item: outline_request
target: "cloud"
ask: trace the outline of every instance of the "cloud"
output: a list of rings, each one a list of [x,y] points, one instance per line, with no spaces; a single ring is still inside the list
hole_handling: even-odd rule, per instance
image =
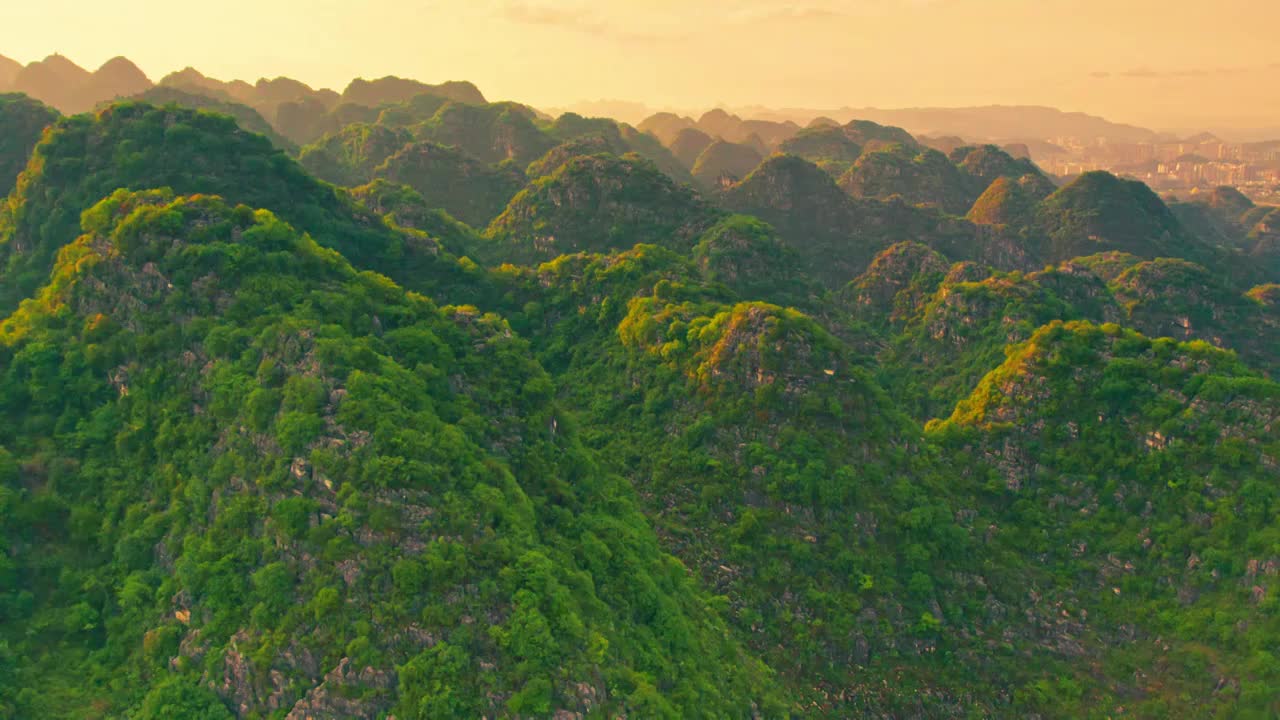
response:
[[[776,0],[705,0],[696,4],[683,0],[651,0],[642,6],[587,3],[577,0],[504,0],[496,3],[499,16],[513,23],[546,27],[624,40],[645,42],[682,40],[694,36],[698,31],[734,26],[825,21],[850,16],[853,9],[869,7],[868,0],[796,0],[781,3]],[[891,0],[896,3],[909,6],[923,6],[940,0]]]
[[[592,35],[605,36],[618,40],[646,42],[677,39],[685,36],[684,32],[655,31],[633,27],[629,23],[610,21],[586,7],[573,7],[555,6],[540,2],[509,1],[500,4],[501,15],[509,21],[519,24],[543,26]]]
[[[847,12],[831,5],[830,3],[801,2],[781,5],[774,3],[744,4],[725,14],[728,21],[745,24],[796,21],[825,20],[848,16]]]

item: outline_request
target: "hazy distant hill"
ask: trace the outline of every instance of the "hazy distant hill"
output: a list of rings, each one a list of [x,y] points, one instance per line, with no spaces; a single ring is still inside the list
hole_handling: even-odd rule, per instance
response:
[[[838,109],[772,108],[752,106],[715,110],[712,118],[737,118],[739,122],[763,122],[776,125],[795,123],[800,127],[812,126],[818,119],[820,126],[830,126],[864,119],[884,125],[903,127],[914,135],[957,136],[969,141],[1008,139],[1044,139],[1058,137],[1102,138],[1123,142],[1152,141],[1159,135],[1150,129],[1115,122],[1081,112],[1069,112],[1044,106],[994,106],[951,108],[904,108],[896,109],[843,107]],[[639,127],[667,141],[683,127],[697,127],[704,130],[703,123],[668,111],[649,116]],[[1255,134],[1259,138],[1268,137],[1267,133]]]
[[[1103,118],[1079,112],[1068,112],[1044,106],[986,106],[961,108],[908,108],[904,109],[844,108],[837,110],[789,110],[744,109],[737,112],[763,119],[804,121],[822,115],[846,121],[857,118],[902,127],[916,135],[957,135],[970,140],[1026,138],[1081,137],[1089,138],[1102,137],[1115,141],[1152,141],[1158,134],[1148,129],[1109,121]]]
[[[232,116],[241,128],[268,137],[276,147],[292,152],[298,150],[293,143],[281,135],[253,108],[230,100],[197,93],[188,92],[175,87],[155,86],[130,98],[158,105],[176,105],[189,108],[206,110]]]
[[[173,87],[195,93],[210,94],[219,97],[245,102],[251,97],[254,91],[254,86],[240,80],[225,82],[208,77],[191,67],[187,67],[182,70],[170,73],[162,78],[158,84],[162,86]]]
[[[715,109],[703,114],[697,121],[671,113],[663,112],[648,117],[636,127],[641,131],[654,135],[666,146],[671,147],[676,141],[681,132],[690,129],[695,129],[713,138],[718,138],[734,143],[753,145],[761,153],[770,153],[801,130],[801,126],[792,121],[776,122],[771,120],[745,119],[721,109]]]
[[[359,78],[353,80],[343,92],[341,99],[345,102],[374,107],[385,104],[404,102],[416,96],[426,94],[442,97],[458,102],[478,105],[486,103],[485,97],[475,85],[469,82],[451,81],[436,85],[431,85],[414,80],[390,76],[370,81]]]
[[[568,112],[553,118],[515,102],[486,102],[471,84],[357,80],[342,94],[287,78],[222,82],[185,69],[133,99],[67,118],[25,94],[0,96],[0,303],[0,718],[696,718],[1280,718],[1280,601],[1280,211],[1225,187],[1166,201],[1141,181],[1088,172],[1059,188],[1025,156],[1037,141],[984,144],[968,132],[913,137],[903,120],[864,115],[784,123],[729,111],[650,117],[643,129]],[[57,57],[14,72],[79,99],[141,82],[131,63],[116,60],[93,73]]]
[[[51,55],[43,60],[30,63],[19,71],[13,81],[13,89],[40,100],[45,103],[65,111],[74,101],[74,89],[87,81],[91,74],[61,55]]]
[[[152,83],[140,69],[126,58],[116,57],[106,62],[96,71],[91,73],[63,56],[55,54],[21,68],[12,78],[12,89],[28,95],[69,114],[87,111],[104,101],[135,95],[152,87]],[[5,71],[0,69],[1,80]]]
[[[22,68],[21,64],[7,57],[0,55],[0,91],[6,91],[10,89],[14,80]]]

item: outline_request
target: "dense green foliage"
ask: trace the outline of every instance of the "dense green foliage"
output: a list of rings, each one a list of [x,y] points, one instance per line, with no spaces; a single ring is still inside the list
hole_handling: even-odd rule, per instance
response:
[[[375,170],[412,140],[412,136],[407,130],[380,124],[354,123],[346,126],[340,131],[303,148],[298,158],[301,165],[316,177],[338,185],[353,186],[363,184],[373,179]]]
[[[721,203],[735,212],[753,215],[773,225],[782,239],[799,254],[804,271],[830,288],[842,287],[866,269],[876,254],[896,242],[911,239],[943,249],[956,258],[983,257],[986,249],[976,240],[973,225],[944,217],[933,211],[912,206],[898,199],[886,202],[851,197],[839,188],[831,177],[813,164],[796,156],[774,155],[742,181],[726,189],[721,196]]]
[[[5,502],[22,511],[5,514],[3,537],[19,558],[2,601],[8,646],[22,670],[4,695],[20,715],[61,716],[109,694],[125,708],[139,701],[144,716],[162,717],[166,707],[207,707],[206,717],[221,716],[195,684],[202,673],[233,676],[232,700],[252,709],[271,695],[291,705],[343,658],[398,670],[396,692],[377,674],[345,687],[330,675],[323,684],[411,718],[506,713],[536,716],[563,705],[671,717],[740,715],[771,692],[762,667],[742,657],[680,565],[661,553],[627,486],[595,466],[560,420],[549,379],[501,319],[466,307],[442,309],[378,276],[360,272],[270,215],[212,199],[119,193],[85,214],[85,235],[63,250],[49,286],[2,326],[3,406],[28,412],[4,417]],[[87,353],[52,350],[80,344]]]
[[[843,176],[862,153],[862,148],[855,142],[839,127],[817,127],[803,130],[783,143],[780,148],[781,152],[801,157],[814,163],[836,179]]]
[[[192,109],[205,110],[231,116],[242,129],[265,136],[278,148],[287,152],[297,151],[296,144],[277,132],[258,111],[246,105],[230,101],[184,91],[173,87],[157,86],[137,95],[132,99],[160,106],[175,105]]]
[[[977,195],[971,195],[971,183],[945,155],[935,150],[897,144],[863,154],[839,180],[840,186],[856,198],[885,198],[900,197],[910,204],[937,208],[954,215],[963,215],[972,204]]]
[[[510,162],[495,166],[486,166],[455,149],[430,142],[414,142],[401,147],[374,170],[373,177],[405,185],[419,191],[432,205],[475,227],[484,227],[504,209],[509,201],[525,184],[526,176]]]
[[[1130,253],[1144,258],[1179,257],[1202,261],[1213,258],[1212,249],[1186,231],[1159,197],[1141,182],[1124,180],[1104,172],[1091,172],[1084,175],[1047,198],[1038,210],[1038,231],[1045,238],[1040,256],[1049,261],[1059,261],[1082,255],[1114,250]]]
[[[257,207],[277,208],[282,218],[366,268],[378,270],[419,290],[452,283],[466,271],[442,253],[430,237],[395,232],[344,194],[316,180],[264,138],[238,129],[230,117],[174,107],[159,108],[141,103],[117,104],[93,116],[81,115],[61,120],[37,147],[23,178],[0,214],[0,260],[5,268],[5,283],[0,288],[0,312],[9,312],[48,278],[57,250],[77,235],[81,213],[118,188],[168,187],[179,193],[210,193]]]
[[[1033,184],[1032,193],[1047,195],[1054,191],[1054,186],[1029,159],[1016,159],[994,145],[986,145],[978,147],[961,147],[950,153],[949,158],[960,170],[970,178],[970,189],[974,192],[982,192],[999,178],[1020,179],[1025,177],[1024,184]]]
[[[484,257],[521,263],[549,259],[567,253],[629,248],[639,243],[660,243],[689,250],[698,234],[715,222],[719,213],[687,187],[677,185],[652,164],[635,155],[577,156],[549,175],[538,179],[514,197],[504,212],[487,228],[492,245]]]
[[[354,84],[343,97],[283,79],[237,86],[179,72],[177,81],[222,103],[245,102],[314,140],[295,160],[227,115],[128,102],[56,122],[34,148],[0,218],[0,717],[109,718],[832,717],[1263,718],[1278,715],[1280,619],[1280,287],[1270,265],[1280,216],[1223,191],[1169,207],[1142,185],[1095,173],[1057,191],[1035,167],[992,147],[927,152],[902,130],[863,122],[800,129],[713,112],[698,119],[655,117],[646,132],[570,113],[552,120],[514,103],[485,103],[471,85],[426,86],[393,78]],[[687,168],[718,180],[742,149],[741,179],[697,192]]]
[[[1276,421],[1280,418],[1280,386],[1250,375],[1232,355],[1200,342],[1182,345],[1168,339],[1154,341],[1116,326],[1055,322],[1021,346],[931,433],[945,446],[959,449],[959,467],[970,482],[985,483],[997,500],[993,526],[1010,547],[1021,548],[1030,560],[1026,581],[1040,595],[1039,602],[1088,619],[1092,624],[1120,629],[1094,668],[1031,689],[1063,715],[1083,715],[1098,700],[1116,696],[1126,674],[1138,671],[1141,691],[1125,702],[1127,712],[1146,717],[1270,717],[1280,711],[1274,690],[1280,673],[1273,651],[1278,627],[1273,583],[1280,569],[1277,559]]]
[[[0,94],[0,195],[7,195],[13,188],[18,176],[26,166],[32,151],[47,127],[55,122],[59,116],[57,111],[23,95],[15,94]]]

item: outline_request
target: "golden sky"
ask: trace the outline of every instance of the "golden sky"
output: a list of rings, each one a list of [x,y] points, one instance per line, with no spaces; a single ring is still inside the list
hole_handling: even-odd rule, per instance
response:
[[[90,69],[116,54],[129,56],[154,79],[188,64],[221,79],[285,75],[340,90],[350,78],[398,74],[430,82],[469,78],[492,99],[511,99],[549,107],[605,97],[640,101],[656,107],[703,108],[717,104],[820,108],[1044,104],[1162,128],[1201,125],[1280,126],[1280,0],[362,0],[227,0],[181,3],[170,0],[0,0],[0,53],[24,62],[58,51]]]

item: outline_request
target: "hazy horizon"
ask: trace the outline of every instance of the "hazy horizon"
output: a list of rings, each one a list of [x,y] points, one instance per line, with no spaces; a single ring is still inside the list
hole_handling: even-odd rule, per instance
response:
[[[798,0],[786,3],[658,0],[641,9],[616,0],[425,2],[410,0],[371,0],[353,11],[341,0],[306,2],[228,0],[217,15],[199,19],[200,35],[184,31],[190,19],[159,11],[166,6],[153,0],[122,0],[108,7],[67,0],[56,1],[8,9],[11,20],[0,26],[0,54],[26,64],[59,52],[90,71],[117,54],[133,60],[153,81],[188,66],[223,80],[284,76],[340,91],[352,78],[397,75],[427,81],[470,80],[490,97],[557,109],[614,98],[656,109],[703,109],[717,106],[821,109],[1045,105],[1159,130],[1280,127],[1280,97],[1270,90],[1280,78],[1280,53],[1256,28],[1280,21],[1280,3],[1261,8],[1256,0],[1224,0],[1211,6],[1189,1],[1134,0],[1121,6],[1099,0]]]

